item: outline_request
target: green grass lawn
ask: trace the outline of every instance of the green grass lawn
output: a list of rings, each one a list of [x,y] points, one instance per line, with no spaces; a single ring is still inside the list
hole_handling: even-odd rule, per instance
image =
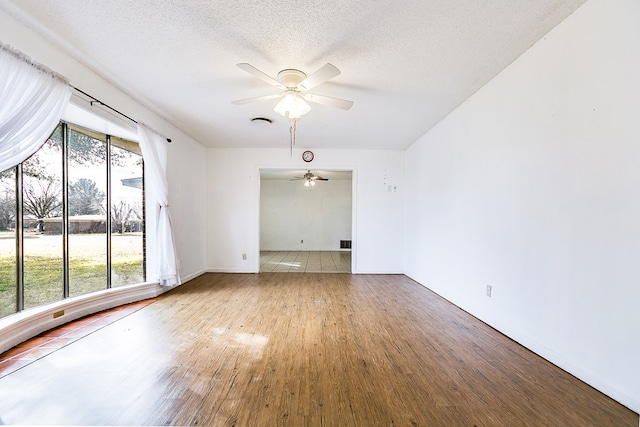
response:
[[[63,299],[63,273],[61,236],[35,236],[25,240],[24,279],[24,288],[25,308],[34,307]],[[69,278],[70,296],[76,296],[105,289],[107,284],[105,235],[72,235],[69,242]],[[112,287],[143,282],[142,253],[142,235],[112,235]],[[0,318],[14,312],[16,304],[15,265],[15,239],[0,239]]]
[[[15,258],[0,257],[0,317],[3,317],[14,312],[15,312],[16,297],[15,276]]]

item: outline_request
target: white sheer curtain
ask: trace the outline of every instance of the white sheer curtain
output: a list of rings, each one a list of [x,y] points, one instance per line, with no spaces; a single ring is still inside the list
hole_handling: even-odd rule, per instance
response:
[[[170,286],[180,283],[177,267],[176,255],[168,199],[168,187],[166,175],[167,159],[167,141],[145,125],[138,124],[138,134],[145,167],[145,186],[150,187],[151,193],[156,195],[158,211],[156,234],[157,238],[156,251],[157,262],[156,279],[161,285]]]
[[[23,55],[0,43],[0,172],[19,164],[33,154],[42,146],[58,124],[70,98],[71,88],[65,79],[42,66],[32,62]]]

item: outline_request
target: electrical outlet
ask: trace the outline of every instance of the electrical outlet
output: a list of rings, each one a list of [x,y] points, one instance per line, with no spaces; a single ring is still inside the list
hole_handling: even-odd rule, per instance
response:
[[[491,285],[487,285],[486,288],[486,293],[487,297],[491,297],[492,295],[492,287]]]
[[[301,244],[305,242],[303,241],[305,240],[301,239]]]
[[[246,253],[243,253],[242,256],[242,260],[246,260],[247,258],[247,257]]]

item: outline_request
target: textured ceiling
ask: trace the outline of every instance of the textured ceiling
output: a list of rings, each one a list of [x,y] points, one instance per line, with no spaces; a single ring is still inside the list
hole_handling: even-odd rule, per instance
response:
[[[353,100],[354,106],[349,112],[317,104],[298,122],[297,143],[299,147],[404,149],[420,137],[582,4],[585,0],[419,0],[398,2],[394,0],[248,0],[226,1],[198,0],[118,0],[98,1],[76,0],[2,0],[0,7],[56,44],[204,145],[224,147],[289,147],[289,122],[272,110],[276,100],[233,106],[232,100],[277,93],[274,88],[236,67],[236,63],[247,62],[273,77],[283,68],[297,68],[309,74],[330,61],[343,73],[309,92]],[[254,125],[249,119],[260,116],[275,119],[267,128]]]
[[[307,171],[313,173],[314,175],[332,180],[352,180],[352,171],[336,170],[320,170],[311,168],[306,170],[296,169],[260,169],[260,176],[261,180],[290,180],[296,178],[302,177]]]

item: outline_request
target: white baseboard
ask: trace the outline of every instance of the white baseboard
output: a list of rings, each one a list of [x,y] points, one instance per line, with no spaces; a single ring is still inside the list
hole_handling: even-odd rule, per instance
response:
[[[206,272],[211,273],[236,273],[240,274],[253,273],[259,273],[256,271],[242,270],[238,269],[228,268],[216,268],[212,269],[207,269]]]
[[[208,271],[202,270],[199,271],[194,273],[180,278],[181,279],[181,283],[185,283],[198,277],[206,273]]]
[[[614,386],[599,376],[583,369],[577,366],[565,357],[519,331],[509,326],[495,321],[491,321],[475,314],[474,312],[450,299],[446,296],[413,278],[407,275],[411,279],[483,322],[515,341],[524,347],[584,382],[635,412],[640,414],[640,399]]]
[[[362,270],[364,271],[356,270],[358,271],[353,271],[352,274],[357,275],[404,275],[404,273],[403,272],[393,271],[370,271]]]
[[[210,268],[204,272],[211,273],[236,273],[240,274],[255,273],[260,273],[257,271],[242,270],[230,268]],[[400,271],[352,271],[351,274],[364,275],[404,275],[404,273]]]
[[[535,340],[506,325],[494,322],[492,324],[480,319],[495,329],[517,342],[524,347],[596,389],[620,403],[635,412],[640,414],[640,400],[612,385],[601,377],[577,366],[569,360]]]
[[[155,297],[170,289],[159,286],[157,283],[144,283],[142,284],[130,285],[92,293],[82,296],[70,298],[40,307],[26,310],[0,319],[0,353],[4,352],[17,345],[43,332],[87,315],[122,305]],[[60,316],[54,318],[54,313]]]

